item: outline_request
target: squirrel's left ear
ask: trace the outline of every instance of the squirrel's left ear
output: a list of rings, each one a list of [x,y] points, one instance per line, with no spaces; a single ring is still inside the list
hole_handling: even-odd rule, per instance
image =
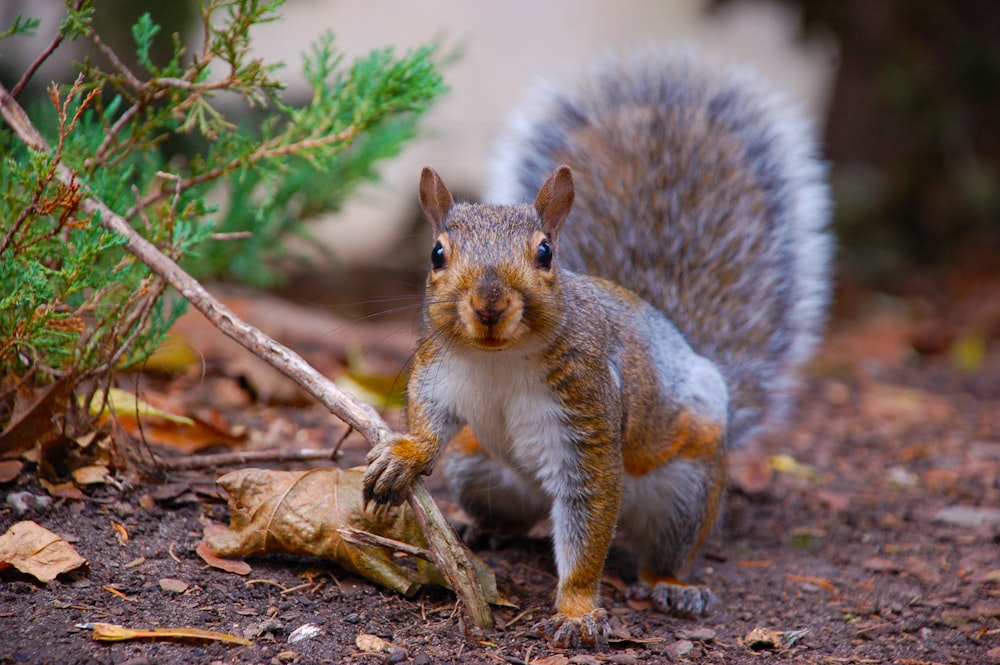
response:
[[[421,176],[419,190],[419,198],[421,206],[426,216],[432,223],[436,236],[443,232],[443,221],[447,213],[454,204],[453,197],[441,178],[432,168],[424,167]]]
[[[542,221],[544,230],[554,242],[561,227],[571,210],[575,195],[575,189],[570,168],[563,164],[551,174],[539,190],[534,203],[535,209]]]

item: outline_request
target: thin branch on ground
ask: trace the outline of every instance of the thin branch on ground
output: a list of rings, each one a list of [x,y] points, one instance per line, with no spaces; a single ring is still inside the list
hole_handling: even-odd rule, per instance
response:
[[[344,541],[359,545],[372,545],[393,551],[397,551],[429,561],[431,560],[429,552],[424,548],[414,546],[404,542],[348,526],[338,527],[337,531]]]
[[[168,458],[156,457],[156,463],[160,469],[173,471],[202,469],[235,466],[251,463],[326,460],[337,460],[340,456],[339,450],[333,449],[284,449],[245,451],[236,451],[224,453],[197,455],[188,455],[176,458]]]

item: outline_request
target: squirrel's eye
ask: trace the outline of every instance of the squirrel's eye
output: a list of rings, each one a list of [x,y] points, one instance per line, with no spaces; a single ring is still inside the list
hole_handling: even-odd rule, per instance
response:
[[[548,270],[551,266],[553,255],[553,251],[550,244],[547,240],[544,240],[538,244],[536,259],[538,266],[543,269]]]
[[[439,240],[432,249],[431,256],[432,267],[436,270],[443,269],[445,262],[445,250],[441,242]]]

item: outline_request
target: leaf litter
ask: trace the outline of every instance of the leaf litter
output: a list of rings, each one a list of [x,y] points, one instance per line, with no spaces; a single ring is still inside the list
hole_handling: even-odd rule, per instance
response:
[[[722,600],[717,614],[697,621],[678,620],[630,605],[624,592],[633,571],[626,542],[614,544],[601,594],[623,639],[602,652],[558,653],[528,634],[532,622],[551,609],[555,576],[544,524],[528,538],[495,538],[475,549],[495,572],[501,592],[519,607],[494,609],[502,629],[481,640],[467,633],[451,593],[427,584],[409,598],[377,587],[349,569],[308,552],[258,553],[221,561],[253,567],[255,580],[206,567],[198,538],[225,532],[235,513],[204,489],[214,478],[204,471],[167,473],[172,490],[161,492],[153,477],[126,477],[129,469],[89,451],[112,440],[76,438],[10,454],[22,467],[5,483],[0,523],[11,524],[14,514],[60,532],[90,563],[44,586],[12,568],[0,572],[0,627],[6,639],[0,654],[22,661],[116,662],[142,657],[171,665],[212,659],[227,662],[339,662],[364,656],[355,638],[371,634],[406,651],[368,656],[421,662],[625,662],[710,659],[739,663],[760,662],[744,638],[761,626],[783,637],[771,650],[775,659],[792,662],[991,662],[1000,630],[1000,564],[989,510],[1000,504],[1000,329],[984,336],[973,367],[957,367],[945,344],[937,352],[922,342],[917,357],[914,327],[896,313],[893,321],[874,323],[863,317],[838,321],[812,369],[794,423],[779,435],[743,452],[750,463],[742,478],[736,473],[723,524],[691,567],[690,580],[712,585]],[[137,393],[188,417],[216,406],[225,423],[246,425],[251,435],[279,421],[332,446],[343,430],[320,410],[238,398],[237,381],[223,361],[222,372],[183,371],[143,386]],[[134,628],[180,626],[254,640],[236,650],[222,642],[152,637],[99,644],[71,626],[99,622]],[[314,345],[322,324],[310,327],[311,362],[325,365],[334,376],[349,364],[347,348],[331,353]],[[447,513],[458,524],[468,519],[450,501],[443,479],[436,473],[429,481]],[[357,438],[344,444],[344,465],[361,462],[367,449]],[[47,500],[36,471],[41,459],[56,475],[43,482],[60,498]],[[418,556],[389,554],[390,561],[408,571],[418,568]],[[237,442],[218,441],[207,445],[242,448],[260,445],[262,439],[252,436]],[[352,534],[343,524],[319,519],[320,529]],[[291,643],[293,632],[307,624],[309,639]],[[183,591],[161,588],[164,578],[187,584]],[[110,521],[119,523],[130,538],[121,544]],[[59,459],[79,454],[79,464],[58,465]],[[166,451],[174,444],[166,439],[149,444]]]

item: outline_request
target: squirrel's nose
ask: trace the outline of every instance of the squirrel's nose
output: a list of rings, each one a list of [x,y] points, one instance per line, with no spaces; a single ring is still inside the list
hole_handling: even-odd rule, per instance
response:
[[[480,324],[487,326],[497,325],[509,307],[507,301],[499,302],[493,301],[486,303],[476,303],[474,298],[473,305],[473,310]]]
[[[511,300],[510,295],[503,286],[502,280],[494,269],[488,268],[484,272],[475,287],[470,293],[470,305],[479,323],[484,326],[493,326],[499,323],[510,306]]]

